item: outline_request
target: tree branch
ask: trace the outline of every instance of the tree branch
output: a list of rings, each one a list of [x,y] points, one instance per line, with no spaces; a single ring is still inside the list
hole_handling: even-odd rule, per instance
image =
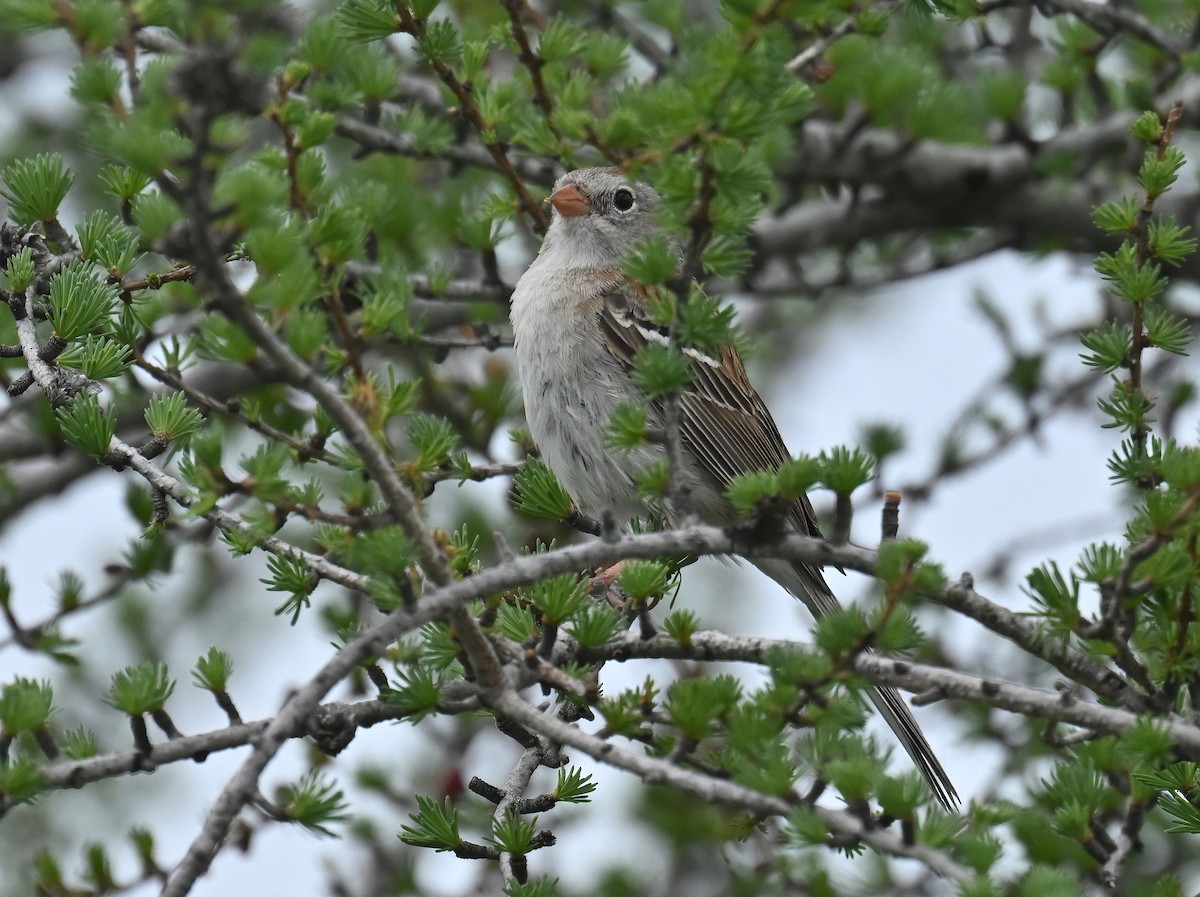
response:
[[[785,816],[804,804],[798,800],[789,802],[722,779],[718,779],[674,765],[664,760],[623,748],[538,711],[513,692],[507,691],[490,701],[495,710],[515,720],[532,731],[539,732],[559,743],[573,747],[599,761],[634,774],[647,783],[665,785],[696,796],[705,801],[739,807],[764,818]],[[917,860],[938,875],[958,881],[968,881],[972,874],[943,852],[921,845],[905,843],[903,839],[887,831],[869,828],[861,819],[847,812],[811,807],[834,837],[863,843],[881,854]]]
[[[1133,711],[1084,702],[1067,695],[1002,680],[861,652],[853,657],[853,671],[877,684],[889,685],[912,692],[934,692],[943,698],[956,698],[1017,713],[1024,716],[1064,722],[1107,735],[1122,734],[1142,722],[1143,716]],[[700,661],[735,661],[765,664],[770,650],[813,651],[810,646],[772,638],[733,636],[720,632],[694,632],[686,645],[662,634],[646,640],[635,634],[625,634],[604,647],[579,650],[579,661],[661,658]],[[1156,717],[1169,732],[1177,745],[1193,756],[1200,757],[1200,727],[1177,714]]]

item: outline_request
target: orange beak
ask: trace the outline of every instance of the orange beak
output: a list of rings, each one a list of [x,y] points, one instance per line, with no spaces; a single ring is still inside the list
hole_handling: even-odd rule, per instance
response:
[[[590,213],[592,209],[590,202],[584,194],[575,186],[571,184],[567,184],[554,191],[547,201],[564,217],[577,217]]]

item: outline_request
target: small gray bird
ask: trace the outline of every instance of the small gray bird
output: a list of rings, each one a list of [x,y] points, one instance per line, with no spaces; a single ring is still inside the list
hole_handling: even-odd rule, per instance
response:
[[[655,209],[660,198],[648,184],[631,182],[616,168],[574,170],[558,180],[549,198],[554,213],[539,254],[517,284],[512,298],[511,315],[527,419],[545,461],[582,510],[597,517],[609,510],[622,520],[645,511],[636,494],[635,473],[663,453],[660,446],[646,446],[628,454],[606,447],[604,435],[614,410],[625,402],[646,403],[631,377],[633,357],[644,344],[668,339],[664,331],[650,322],[643,302],[622,273],[622,262],[634,247],[656,233]],[[751,384],[737,351],[728,346],[717,359],[693,353],[693,381],[680,399],[683,478],[696,513],[709,524],[728,525],[737,518],[724,493],[735,475],[779,467],[791,458],[771,414]],[[960,798],[906,704],[894,688],[876,687],[867,693],[945,808],[954,812]],[[773,558],[752,562],[799,599],[819,618],[839,607],[818,567]],[[786,522],[796,533],[821,536],[811,502],[804,496],[789,509]],[[648,424],[661,427],[661,409],[648,408]]]

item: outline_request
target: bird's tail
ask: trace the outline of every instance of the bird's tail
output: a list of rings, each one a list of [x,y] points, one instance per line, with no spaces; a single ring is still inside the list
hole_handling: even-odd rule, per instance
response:
[[[949,812],[953,813],[957,811],[960,799],[951,781],[924,735],[912,713],[896,689],[889,687],[871,687],[866,694],[883,717],[926,781],[930,789],[941,805]]]
[[[889,726],[926,781],[930,789],[941,805],[949,812],[957,812],[960,799],[951,781],[924,735],[913,714],[896,689],[882,686],[869,688],[867,695]],[[818,569],[777,559],[763,559],[753,562],[763,571],[806,605],[816,619],[839,608],[838,602]]]

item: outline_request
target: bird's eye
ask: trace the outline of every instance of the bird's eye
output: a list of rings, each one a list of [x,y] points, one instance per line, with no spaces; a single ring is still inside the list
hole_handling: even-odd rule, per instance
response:
[[[635,204],[635,198],[633,192],[627,188],[623,187],[618,189],[614,195],[613,203],[616,209],[622,212],[626,212],[632,209]]]

